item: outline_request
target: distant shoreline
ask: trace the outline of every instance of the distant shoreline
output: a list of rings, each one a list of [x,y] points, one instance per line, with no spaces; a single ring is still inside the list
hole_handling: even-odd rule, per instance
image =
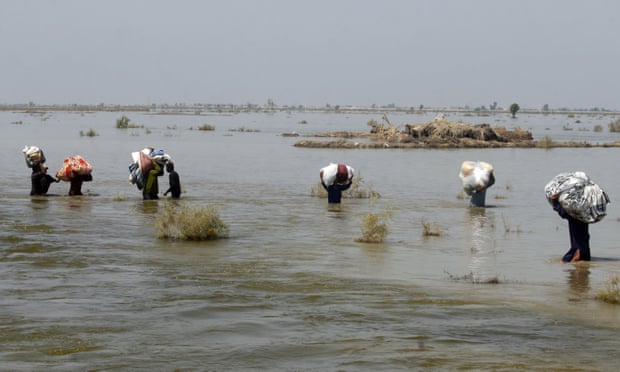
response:
[[[67,112],[143,112],[162,115],[198,115],[220,113],[265,113],[288,112],[310,112],[340,114],[381,114],[390,113],[413,114],[454,113],[476,116],[510,115],[510,111],[506,109],[487,110],[479,109],[431,107],[416,108],[410,107],[380,107],[348,106],[325,106],[321,107],[305,106],[262,106],[250,104],[241,105],[229,104],[212,104],[190,105],[180,104],[170,105],[166,104],[140,105],[110,105],[104,104],[92,105],[70,104],[49,105],[27,104],[0,104],[0,111],[13,111],[37,113],[50,111]],[[586,110],[580,109],[560,109],[543,111],[539,109],[520,109],[517,116],[525,114],[556,115],[560,114],[585,115],[620,115],[620,111],[597,109]]]

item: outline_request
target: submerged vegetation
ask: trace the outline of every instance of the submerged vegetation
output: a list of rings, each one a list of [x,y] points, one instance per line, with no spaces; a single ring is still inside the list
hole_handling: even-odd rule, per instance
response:
[[[473,272],[464,275],[458,276],[459,275],[454,275],[447,271],[445,271],[449,279],[453,281],[457,281],[468,282],[474,284],[499,284],[500,282],[498,277],[496,276],[484,279],[484,280],[475,276]]]
[[[434,236],[439,236],[443,235],[443,231],[441,227],[436,223],[432,223],[426,220],[427,219],[422,219],[423,236],[425,237]]]
[[[98,136],[98,133],[92,128],[85,132],[81,131],[80,132],[80,136],[83,137],[83,136],[92,137]]]
[[[620,278],[616,275],[612,275],[608,280],[606,284],[606,288],[598,292],[595,297],[596,299],[607,303],[614,304],[620,304],[620,288],[619,286],[620,282]]]
[[[608,124],[608,127],[610,132],[620,132],[620,119],[616,119]]]
[[[200,207],[177,206],[175,203],[167,203],[162,213],[158,215],[155,225],[157,238],[161,239],[184,240],[212,240],[227,237],[228,233],[228,226],[220,218],[218,209],[212,206]]]
[[[361,231],[362,229],[362,236],[355,239],[356,242],[371,243],[379,243],[383,242],[389,231],[387,221],[393,213],[388,210],[381,213],[369,213],[364,216]]]
[[[142,128],[143,126],[136,125],[132,123],[130,123],[130,119],[127,116],[123,115],[118,119],[116,121],[116,128],[120,129],[137,128]]]
[[[198,130],[203,131],[214,131],[215,129],[215,127],[213,125],[206,123],[201,126],[197,127]]]

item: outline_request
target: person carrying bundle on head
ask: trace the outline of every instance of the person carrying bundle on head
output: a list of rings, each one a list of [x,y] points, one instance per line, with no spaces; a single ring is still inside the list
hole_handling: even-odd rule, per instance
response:
[[[341,202],[342,192],[350,188],[352,184],[352,179],[354,175],[354,169],[348,165],[331,163],[320,170],[320,174],[321,184],[328,194],[328,204],[337,204]]]

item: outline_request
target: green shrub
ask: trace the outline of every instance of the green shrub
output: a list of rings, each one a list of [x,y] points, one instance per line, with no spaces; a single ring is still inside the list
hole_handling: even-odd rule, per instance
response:
[[[163,212],[157,218],[155,226],[157,238],[161,239],[184,240],[212,240],[226,237],[228,233],[228,227],[219,217],[218,209],[212,206],[202,207],[193,207],[181,206],[177,207],[174,203],[168,203],[165,207]]]
[[[120,129],[135,128],[139,128],[144,127],[130,123],[130,119],[124,115],[122,115],[121,118],[117,119],[116,122],[116,128]]]
[[[602,132],[603,130],[603,126],[599,124],[598,124],[594,126],[593,131],[596,132]]]
[[[127,129],[129,126],[130,119],[124,115],[122,117],[116,120],[116,128],[123,129]]]

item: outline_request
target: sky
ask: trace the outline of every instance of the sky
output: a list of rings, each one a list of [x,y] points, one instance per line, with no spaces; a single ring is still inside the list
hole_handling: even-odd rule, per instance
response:
[[[34,103],[39,104],[122,104],[201,103],[266,104],[269,99],[277,105],[332,106],[396,105],[402,107],[488,107],[494,102],[505,108],[516,102],[523,108],[593,108],[620,109],[619,89],[620,77],[620,0],[523,0],[517,1],[465,0],[167,0],[0,0],[0,104]]]

